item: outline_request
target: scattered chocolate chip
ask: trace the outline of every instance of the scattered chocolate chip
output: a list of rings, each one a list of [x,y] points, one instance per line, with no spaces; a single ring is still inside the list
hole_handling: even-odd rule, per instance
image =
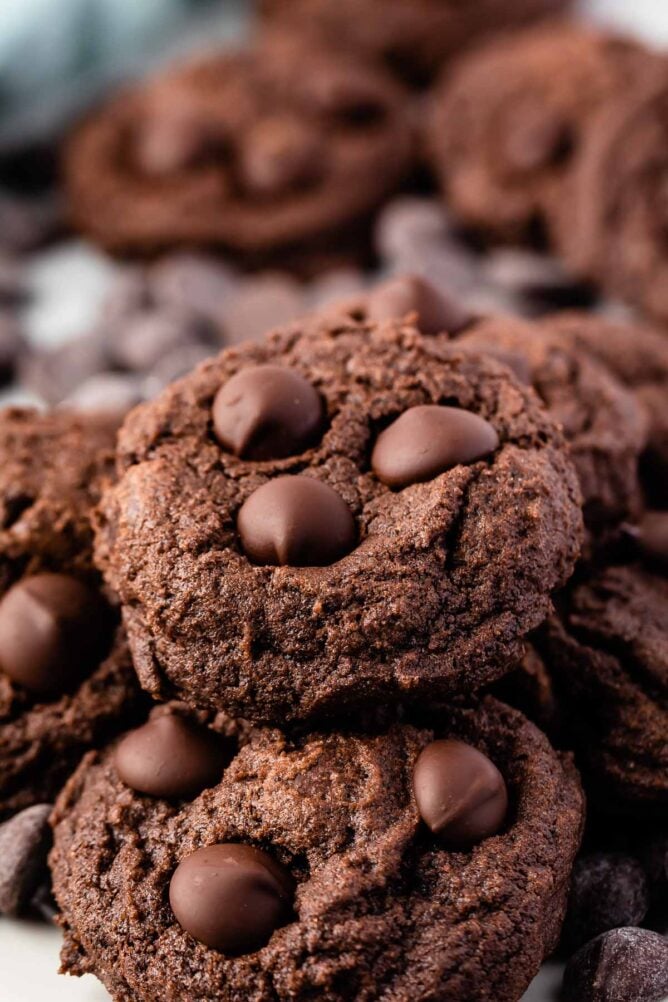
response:
[[[51,923],[55,922],[58,912],[58,908],[52,890],[50,876],[47,872],[35,891],[30,900],[27,911],[41,918],[46,922]]]
[[[201,363],[217,352],[210,347],[197,344],[191,344],[178,347],[165,354],[149,371],[142,385],[142,391],[144,399],[150,399],[156,395],[170,383],[185,376]]]
[[[294,884],[288,872],[268,854],[251,846],[227,843],[214,845],[200,849],[184,859],[177,868],[170,883],[170,903],[176,919],[185,931],[212,949],[233,955],[250,953],[264,946],[274,931],[286,921],[290,913],[294,891]]]
[[[113,343],[110,347],[116,362],[123,367],[135,371],[144,372],[156,365],[165,354],[175,348],[190,344],[210,344],[213,353],[217,340],[217,334],[210,324],[191,313],[172,310],[168,311],[148,310],[126,320],[116,333]]]
[[[240,371],[222,386],[215,397],[212,410],[214,430],[220,443],[235,455],[254,461],[282,458],[302,452],[315,441],[322,427],[323,419],[323,402],[314,387],[298,372],[283,366],[262,365]]]
[[[123,416],[143,399],[142,381],[136,376],[124,373],[107,372],[94,375],[85,380],[70,394],[61,401],[62,405],[71,409],[96,413],[101,412]]]
[[[48,819],[52,808],[50,804],[38,804],[21,811],[0,826],[0,914],[16,915],[25,911],[40,882],[45,880],[47,856],[51,843],[51,832]]]
[[[88,378],[108,370],[110,366],[106,336],[101,330],[66,342],[52,350],[38,350],[20,362],[20,376],[22,383],[48,403],[55,404],[63,400]]]
[[[204,317],[215,318],[220,314],[226,301],[232,296],[239,283],[239,278],[231,267],[222,261],[199,254],[183,252],[168,255],[151,267],[148,277],[150,291],[154,302],[157,306],[182,311],[191,311]]]
[[[476,414],[459,408],[431,405],[415,406],[405,412],[379,435],[372,452],[371,465],[378,478],[390,487],[401,488],[431,479],[459,464],[474,461],[492,453],[499,445],[498,435],[490,423]]]
[[[137,266],[124,266],[115,277],[109,291],[105,296],[101,306],[101,318],[104,325],[110,326],[119,324],[135,314],[148,308],[151,304],[151,299],[148,283],[143,269]]]
[[[436,199],[429,199],[407,196],[391,200],[380,214],[377,221],[375,235],[375,244],[382,259],[388,262],[403,262],[407,257],[412,255],[416,247],[426,248],[437,245],[447,235],[450,225],[442,206]]]
[[[452,298],[438,289],[432,284],[415,275],[405,275],[390,279],[370,291],[366,297],[366,316],[371,320],[379,322],[406,317],[409,314],[417,314],[417,327],[424,335],[434,335],[442,333],[458,333],[470,320],[470,314]]]
[[[658,511],[647,511],[641,519],[638,525],[636,538],[637,544],[642,554],[650,563],[658,565],[668,570],[668,512]]]
[[[416,761],[413,778],[414,791],[420,816],[433,833],[445,843],[455,848],[468,848],[497,833],[505,822],[508,806],[508,796],[505,782],[499,770],[487,756],[475,748],[457,739],[436,740],[425,747]]]
[[[571,950],[577,949],[593,938],[611,929],[622,926],[636,926],[641,924],[649,909],[649,894],[645,872],[637,860],[619,853],[593,853],[582,857],[577,861],[574,868],[567,914],[562,935],[565,945]]]
[[[126,735],[115,750],[115,763],[120,779],[135,791],[155,797],[170,799],[194,797],[204,789],[218,783],[230,758],[228,747],[218,734],[174,713],[155,717],[139,728]]]
[[[618,928],[605,933],[586,945],[571,958],[565,970],[562,995],[563,1002],[664,1002],[668,995],[668,939],[658,933],[636,928]]]
[[[342,268],[328,271],[312,280],[308,289],[308,303],[309,309],[318,310],[344,299],[346,299],[363,291],[365,287],[364,273],[353,268]]]
[[[314,566],[325,566],[333,563],[352,550],[356,541],[356,528],[351,512],[338,494],[325,483],[306,476],[284,476],[270,481],[255,491],[243,504],[238,515],[238,529],[243,550],[250,559],[261,565]]]
[[[12,681],[39,695],[56,695],[68,690],[91,670],[101,657],[108,642],[109,614],[100,596],[78,580],[64,574],[42,573],[21,580],[6,593],[0,602],[0,666]]]
[[[236,292],[222,307],[220,314],[220,322],[225,342],[231,344],[258,339],[276,327],[289,322],[304,314],[306,308],[305,301],[300,285],[288,275],[265,273],[264,275],[247,279],[241,284]]]

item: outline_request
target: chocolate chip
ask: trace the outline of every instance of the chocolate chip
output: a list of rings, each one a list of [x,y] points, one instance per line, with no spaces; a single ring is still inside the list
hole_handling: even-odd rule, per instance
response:
[[[390,487],[401,488],[431,479],[459,464],[475,461],[493,452],[499,445],[498,435],[490,423],[472,412],[452,407],[425,405],[414,407],[405,412],[379,435],[372,452],[371,465],[378,478]]]
[[[0,665],[12,681],[39,695],[56,695],[68,690],[84,676],[99,660],[108,643],[109,613],[99,595],[74,578],[61,574],[43,573],[22,579],[6,593],[0,602]]]
[[[168,799],[194,797],[207,787],[217,784],[230,758],[225,742],[218,734],[174,713],[155,717],[139,728],[127,734],[117,747],[115,754],[116,769],[122,781],[137,792]]]
[[[194,253],[183,252],[170,254],[152,266],[148,276],[150,292],[156,305],[173,310],[190,311],[202,316],[213,318],[218,316],[224,303],[233,293],[240,279],[228,264],[217,259]]]
[[[51,832],[48,819],[52,808],[50,804],[37,804],[22,811],[0,826],[0,914],[16,915],[26,910],[34,893],[45,876],[47,856],[51,843]]]
[[[250,559],[261,565],[322,566],[332,564],[354,548],[356,540],[356,528],[351,512],[337,493],[325,483],[306,476],[285,476],[270,481],[251,494],[241,507],[238,517],[238,529],[243,549]]]
[[[647,511],[639,522],[636,539],[639,549],[648,562],[668,570],[668,512],[658,511]]]
[[[25,386],[51,404],[59,403],[77,388],[79,384],[89,377],[106,371],[110,364],[108,355],[106,334],[100,330],[67,342],[51,350],[39,350],[21,360],[19,377]]]
[[[562,994],[562,1002],[664,1002],[668,995],[668,939],[658,933],[636,928],[619,928],[605,933],[582,948],[569,962],[565,971]]]
[[[244,186],[256,195],[272,196],[281,194],[297,186],[304,186],[316,179],[319,173],[319,138],[316,132],[308,128],[299,119],[284,116],[262,119],[247,133],[241,153],[239,168]]]
[[[565,944],[573,951],[600,934],[616,927],[641,925],[649,907],[649,895],[646,877],[641,864],[634,859],[619,853],[592,853],[581,858],[576,862],[573,873],[567,914],[562,936]]]
[[[108,372],[92,376],[85,380],[70,394],[62,401],[62,405],[68,408],[96,413],[102,412],[122,417],[143,399],[142,382],[138,377],[131,374]]]
[[[166,354],[151,368],[142,384],[142,394],[144,398],[150,399],[156,395],[170,383],[186,375],[216,352],[212,348],[199,344],[186,344],[173,349]]]
[[[378,322],[401,318],[411,314],[417,314],[417,326],[424,335],[447,333],[453,334],[461,330],[470,320],[470,314],[449,296],[443,293],[432,284],[415,275],[404,275],[389,280],[369,292],[366,298],[366,316],[371,320]]]
[[[225,342],[229,344],[235,344],[248,340],[257,340],[274,328],[291,321],[304,314],[306,307],[301,287],[295,280],[286,275],[266,273],[263,275],[245,280],[227,302],[222,304],[219,318]]]
[[[284,366],[262,365],[240,371],[222,386],[215,397],[212,410],[214,430],[219,441],[224,447],[238,456],[255,461],[281,458],[300,453],[316,440],[323,424],[323,403],[317,391],[301,374]]]
[[[434,834],[447,844],[459,848],[469,847],[497,833],[503,825],[507,813],[508,799],[506,785],[500,771],[489,758],[477,749],[461,741],[448,739],[435,741],[424,748],[415,765],[413,779],[414,791],[420,816]]]
[[[115,361],[120,365],[129,369],[142,372],[150,370],[168,352],[175,348],[190,344],[210,344],[213,351],[217,341],[216,333],[209,323],[188,312],[176,310],[163,311],[147,310],[128,319],[117,332],[112,347]]]
[[[173,875],[170,886],[170,903],[176,919],[185,931],[212,949],[233,955],[253,952],[266,944],[274,931],[289,918],[295,887],[289,873],[268,854],[251,846],[229,843],[213,845],[196,851],[181,862]]]

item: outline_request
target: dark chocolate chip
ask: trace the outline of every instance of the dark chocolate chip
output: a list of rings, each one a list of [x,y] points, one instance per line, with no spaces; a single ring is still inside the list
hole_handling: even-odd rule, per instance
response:
[[[392,487],[401,488],[431,479],[459,464],[471,462],[492,453],[499,445],[498,435],[490,423],[472,412],[452,407],[425,405],[412,408],[405,412],[379,435],[372,453],[371,462],[374,472],[382,482]]]
[[[205,345],[197,344],[187,344],[173,349],[163,356],[148,372],[142,386],[144,398],[150,399],[156,395],[170,383],[185,376],[202,362],[211,357],[215,350]]]
[[[225,302],[233,293],[240,280],[228,264],[217,259],[194,253],[183,252],[170,254],[152,266],[148,276],[150,291],[156,305],[173,310],[190,311],[209,318],[218,317]]]
[[[117,415],[121,418],[143,399],[142,379],[132,374],[110,372],[90,376],[62,401],[62,406],[76,410]]]
[[[318,134],[295,118],[284,116],[263,119],[248,132],[242,149],[239,168],[244,186],[256,195],[273,196],[279,195],[295,187],[309,184],[318,177],[320,144]]]
[[[648,562],[659,566],[664,569],[668,570],[668,512],[658,511],[647,511],[639,522],[636,539],[639,549]]]
[[[170,886],[170,903],[176,919],[185,931],[210,948],[227,954],[236,955],[253,952],[266,944],[274,931],[289,918],[294,892],[294,884],[288,872],[268,854],[251,846],[239,844],[217,844],[196,851],[181,862],[173,875]]]
[[[128,319],[117,332],[112,345],[114,358],[117,363],[126,368],[141,372],[147,372],[162,359],[166,353],[176,348],[192,344],[210,344],[212,354],[217,342],[217,334],[210,324],[191,313],[178,310],[147,310]]]
[[[565,971],[562,994],[562,1002],[664,1002],[668,995],[668,939],[658,933],[636,928],[619,928],[605,933],[585,946],[570,959]]]
[[[87,674],[99,660],[108,644],[110,620],[109,613],[100,595],[76,579],[63,574],[43,573],[22,579],[7,592],[0,602],[0,665],[12,681],[39,695],[53,696],[69,690]]]
[[[616,927],[640,925],[645,917],[649,907],[649,895],[646,877],[641,864],[634,859],[619,853],[592,853],[581,858],[576,862],[573,873],[567,913],[562,936],[566,946],[573,951],[600,934]]]
[[[508,805],[506,784],[499,770],[487,756],[475,748],[459,740],[448,739],[436,741],[425,747],[416,761],[413,779],[416,801],[420,815],[431,831],[447,844],[459,848],[469,847],[497,833],[505,821]]]
[[[115,750],[115,763],[120,778],[134,790],[151,796],[172,799],[194,797],[204,789],[218,783],[230,758],[229,750],[223,739],[216,733],[176,714],[166,714],[154,718],[144,725],[126,735]]]
[[[470,314],[451,297],[443,293],[432,284],[417,276],[405,275],[391,279],[371,290],[366,299],[366,314],[369,319],[378,322],[395,319],[400,319],[410,314],[416,314],[418,328],[424,335],[434,335],[442,333],[453,334],[463,329],[470,320]]]
[[[257,340],[274,328],[297,318],[306,312],[305,299],[300,285],[288,275],[266,273],[253,278],[246,279],[226,302],[221,304],[220,321],[225,343],[235,344],[248,340]]]
[[[306,476],[285,476],[270,481],[251,494],[239,510],[238,529],[243,549],[250,559],[261,565],[324,566],[333,563],[352,550],[356,542],[356,528],[351,512],[338,494],[325,483]]]
[[[16,915],[26,910],[32,897],[46,873],[47,856],[51,843],[51,832],[48,819],[52,808],[50,804],[38,804],[21,811],[0,826],[0,914]]]
[[[274,365],[263,365],[241,370],[222,386],[215,397],[212,410],[214,431],[222,446],[242,458],[256,461],[282,458],[299,453],[316,440],[323,424],[323,405],[320,396],[311,384],[299,373],[286,367]]]

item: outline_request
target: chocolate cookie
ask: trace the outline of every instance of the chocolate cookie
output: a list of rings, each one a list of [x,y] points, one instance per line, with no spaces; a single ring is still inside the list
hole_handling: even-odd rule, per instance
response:
[[[560,204],[562,188],[589,127],[593,113],[618,90],[625,88],[650,56],[629,41],[578,26],[551,24],[495,41],[461,61],[452,74],[447,73],[435,96],[428,138],[432,163],[452,210],[466,224],[513,241],[543,222],[552,203]]]
[[[360,323],[344,317],[319,319],[283,328],[259,343],[228,350],[132,413],[120,435],[120,480],[102,503],[96,552],[109,582],[120,593],[136,666],[143,685],[153,694],[180,694],[189,701],[256,720],[289,721],[418,696],[470,692],[503,673],[521,654],[521,638],[550,611],[550,591],[569,577],[581,538],[580,496],[561,434],[534,396],[496,362],[419,335],[411,325]]]
[[[183,244],[220,245],[256,264],[273,255],[285,267],[289,251],[312,240],[331,249],[335,235],[364,221],[399,184],[411,165],[413,143],[402,89],[380,71],[357,64],[343,54],[303,45],[282,35],[269,37],[251,49],[213,55],[185,65],[125,93],[93,117],[73,137],[65,159],[72,214],[78,224],[97,241],[112,251],[147,252]]]
[[[459,55],[461,51],[500,30],[518,27],[558,13],[570,5],[570,0],[516,0],[511,4],[498,0],[471,0],[463,4],[455,0],[420,0],[410,3],[400,0],[261,0],[261,12],[265,19],[295,32],[306,32],[335,43],[340,51],[353,51],[373,60],[382,62],[390,72],[409,85],[421,87],[428,83],[443,63]]]
[[[633,87],[626,88],[604,106],[591,123],[579,154],[567,197],[556,209],[553,230],[557,248],[574,273],[595,280],[614,293],[637,305],[646,313],[663,322],[668,320],[667,272],[664,243],[664,234],[667,215],[662,177],[668,162],[668,146],[665,141],[665,122],[668,109],[668,63],[654,60],[651,72],[640,74]]]
[[[639,510],[638,460],[647,439],[647,424],[644,410],[638,400],[600,363],[587,352],[579,350],[576,342],[563,337],[548,324],[531,323],[509,318],[483,320],[467,328],[456,343],[479,352],[487,352],[506,364],[535,389],[554,418],[563,428],[579,478],[584,500],[584,515],[587,526],[595,535],[613,527]]]
[[[96,973],[116,999],[188,998],[277,1002],[313,999],[402,1002],[451,997],[459,1002],[517,1000],[556,941],[564,911],[571,866],[579,843],[583,804],[578,781],[568,757],[560,759],[540,733],[517,713],[490,699],[475,709],[451,708],[440,713],[438,725],[398,725],[372,733],[320,733],[292,741],[278,731],[256,731],[223,772],[219,783],[188,799],[137,794],[119,776],[119,750],[87,756],[55,810],[55,846],[50,860],[64,931],[63,970],[73,974]],[[443,794],[452,795],[449,814],[433,817],[434,804]]]
[[[659,330],[644,325],[615,323],[590,314],[578,313],[564,313],[549,318],[545,324],[561,338],[572,342],[580,351],[586,351],[607,366],[617,378],[633,390],[647,413],[649,424],[649,437],[641,462],[641,471],[646,491],[654,503],[668,506],[668,412],[666,406],[668,391],[668,338]]]
[[[89,747],[106,741],[131,721],[142,700],[122,630],[114,625],[117,616],[102,596],[100,579],[92,564],[91,507],[98,501],[102,486],[113,472],[115,425],[106,419],[82,418],[62,412],[47,414],[16,408],[0,412],[0,569],[0,818],[53,797]]]
[[[638,565],[604,567],[576,585],[565,599],[560,616],[549,620],[542,643],[548,666],[556,685],[566,725],[584,771],[590,797],[600,808],[645,809],[664,812],[668,803],[668,677],[668,580]]]

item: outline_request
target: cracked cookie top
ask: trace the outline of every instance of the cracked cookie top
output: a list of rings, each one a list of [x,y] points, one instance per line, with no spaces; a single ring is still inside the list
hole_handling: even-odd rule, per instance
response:
[[[315,319],[275,331],[263,341],[222,352],[129,417],[120,435],[120,482],[104,497],[99,516],[96,553],[109,583],[118,590],[141,684],[155,694],[178,694],[190,701],[257,720],[285,722],[426,695],[447,697],[472,691],[504,673],[520,655],[523,636],[550,612],[550,592],[568,579],[580,546],[582,523],[577,478],[560,432],[535,395],[498,362],[420,335],[410,324],[357,322],[348,318]],[[265,379],[276,366],[282,378]]]
[[[65,934],[63,969],[76,974],[94,972],[117,999],[173,998],[299,1002],[313,999],[403,1002],[437,998],[510,1002],[520,997],[559,935],[573,859],[580,839],[584,802],[570,758],[555,753],[544,736],[518,713],[488,698],[477,707],[440,709],[437,723],[402,724],[369,732],[323,732],[292,740],[278,730],[255,730],[223,769],[219,782],[188,798],[138,794],[119,777],[119,759],[127,770],[127,753],[114,749],[87,757],[56,807],[52,871]],[[492,831],[477,832],[473,844],[452,846],[427,821],[425,783],[455,785],[470,770],[489,769],[507,792],[508,805]],[[190,880],[206,875],[193,901]],[[221,905],[233,891],[237,899],[226,914]],[[469,789],[456,810],[470,811]],[[233,875],[225,868],[229,858],[236,864]],[[235,912],[239,899],[249,907]]]

